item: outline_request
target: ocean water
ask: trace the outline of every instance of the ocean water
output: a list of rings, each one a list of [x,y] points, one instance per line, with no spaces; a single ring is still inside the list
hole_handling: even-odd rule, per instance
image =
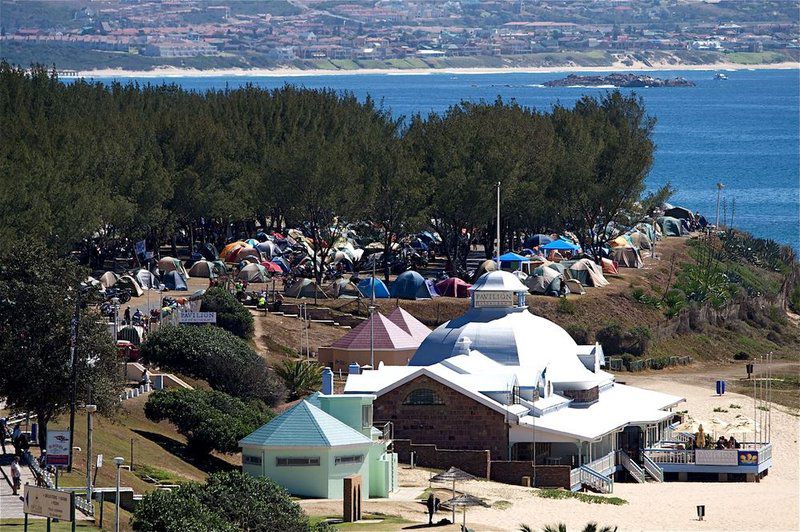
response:
[[[657,118],[653,139],[657,145],[653,167],[646,182],[653,189],[670,182],[678,191],[670,202],[704,213],[712,222],[715,217],[717,181],[724,184],[723,203],[727,205],[727,220],[735,226],[800,249],[800,72],[796,70],[742,70],[726,72],[728,80],[714,80],[714,71],[667,71],[654,74],[660,77],[684,76],[698,84],[692,88],[621,89],[642,95],[649,114]],[[557,101],[568,106],[584,95],[603,95],[608,87],[547,88],[542,85],[545,81],[561,78],[563,74],[457,74],[432,72],[428,74],[352,74],[336,76],[259,77],[180,77],[135,79],[141,83],[175,83],[191,90],[234,88],[249,83],[269,88],[291,84],[311,88],[329,88],[339,91],[349,91],[362,98],[368,95],[398,117],[439,112],[460,101],[494,100],[497,96],[546,111]],[[123,82],[136,78],[115,78]],[[111,78],[96,78],[106,82]]]

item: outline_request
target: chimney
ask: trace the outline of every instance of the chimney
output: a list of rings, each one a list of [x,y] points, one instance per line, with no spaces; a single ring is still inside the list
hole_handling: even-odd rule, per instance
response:
[[[349,365],[348,370],[348,374],[359,374],[361,373],[359,364],[354,362]]]
[[[462,337],[457,341],[453,351],[453,356],[462,355],[469,355],[472,341],[467,337]]]
[[[329,367],[325,367],[322,371],[322,386],[321,393],[324,395],[333,395],[333,372]]]

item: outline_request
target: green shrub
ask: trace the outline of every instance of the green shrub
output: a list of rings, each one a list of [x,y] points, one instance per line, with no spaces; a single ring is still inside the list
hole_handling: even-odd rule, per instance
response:
[[[253,336],[254,330],[254,320],[247,308],[238,301],[235,297],[222,287],[213,287],[208,289],[202,298],[201,309],[202,312],[217,312],[217,326],[218,326],[242,338],[249,338]]]
[[[145,416],[156,423],[167,419],[176,426],[179,432],[187,438],[189,448],[196,454],[202,456],[214,450],[226,453],[234,453],[239,450],[238,441],[268,421],[272,415],[270,411],[261,401],[253,400],[246,402],[221,392],[180,388],[169,390],[160,390],[151,394],[145,406]]]
[[[579,325],[574,324],[570,324],[565,327],[566,332],[571,336],[576,343],[581,345],[585,345],[589,343],[589,334],[587,329]]]
[[[800,283],[794,287],[794,288],[790,293],[788,299],[788,303],[790,310],[795,313],[800,313]]]
[[[288,393],[288,400],[292,401],[300,398],[319,390],[322,384],[322,369],[317,363],[300,360],[285,360],[284,362],[276,366],[275,371],[278,377],[281,378]]]
[[[604,354],[611,356],[621,354],[623,351],[623,330],[617,323],[611,323],[595,332],[595,340],[602,345]]]
[[[649,328],[645,326],[636,326],[625,332],[617,323],[612,323],[600,329],[595,334],[595,339],[603,346],[603,350],[606,355],[612,356],[624,353],[628,353],[632,355],[640,356],[646,353],[652,338],[652,334]]]
[[[636,326],[631,329],[625,337],[625,342],[627,350],[633,354],[641,356],[646,353],[652,339],[652,333],[648,326]]]
[[[142,532],[204,531],[209,530],[226,532],[235,530],[296,532],[330,530],[326,524],[312,526],[300,507],[283,488],[270,479],[263,477],[256,478],[238,471],[210,474],[206,484],[191,483],[171,492],[157,491],[147,494],[135,508],[131,522],[133,529]]]
[[[749,354],[743,351],[740,351],[733,356],[734,360],[748,360],[751,358]]]
[[[564,297],[561,298],[560,297],[557,310],[559,313],[573,315],[576,311],[576,307],[575,303],[571,301]]]
[[[282,384],[268,367],[265,361],[244,341],[223,329],[211,326],[166,326],[151,334],[146,342],[142,344],[141,352],[144,359],[163,368],[175,371],[189,376],[206,380],[212,388],[243,399],[259,399],[271,406],[278,404],[284,397],[285,390]]]
[[[668,318],[672,318],[678,315],[685,306],[687,301],[686,295],[680,290],[676,289],[672,289],[667,292],[664,297],[664,302],[665,308],[664,313]]]

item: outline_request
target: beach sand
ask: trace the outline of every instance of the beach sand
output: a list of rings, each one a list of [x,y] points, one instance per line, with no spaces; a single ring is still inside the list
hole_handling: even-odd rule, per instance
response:
[[[442,74],[459,75],[522,73],[567,73],[590,72],[656,71],[695,70],[699,71],[720,70],[727,71],[765,69],[800,69],[800,63],[792,62],[751,65],[732,63],[723,63],[696,65],[657,64],[650,66],[640,63],[629,65],[618,63],[607,66],[588,67],[578,66],[528,67],[490,68],[397,69],[368,69],[334,70],[312,69],[304,70],[293,68],[259,69],[213,69],[203,70],[166,66],[144,71],[134,71],[118,69],[96,69],[78,72],[78,77],[90,78],[95,77],[126,77],[147,78],[180,77],[298,77],[338,75],[423,75]]]
[[[775,407],[772,417],[773,464],[768,476],[758,483],[731,482],[727,483],[676,482],[637,484],[616,482],[613,495],[629,501],[627,505],[591,504],[571,499],[561,500],[545,499],[534,496],[531,489],[484,481],[474,481],[458,484],[458,490],[482,497],[490,504],[508,500],[507,509],[491,508],[470,509],[467,513],[467,526],[479,531],[518,530],[522,522],[539,531],[547,524],[565,523],[568,530],[580,530],[588,523],[594,521],[601,525],[618,526],[620,531],[634,530],[705,531],[796,531],[800,527],[798,498],[800,494],[798,467],[800,448],[798,444],[798,418],[781,407]],[[716,397],[713,388],[677,383],[668,376],[628,377],[624,379],[631,384],[684,397],[688,400],[677,407],[688,412],[696,418],[707,419],[715,417],[730,421],[738,413],[753,417],[753,401],[744,396],[735,394]],[[364,511],[398,515],[417,523],[427,522],[424,506],[411,500],[428,485],[429,472],[419,469],[411,470],[401,464],[400,486],[417,486],[418,490],[405,487],[392,500],[364,501]],[[313,515],[341,515],[341,502],[302,501],[302,506]],[[697,520],[696,507],[699,503],[706,505],[706,518],[701,522]],[[726,413],[713,413],[715,406],[730,410]],[[436,530],[459,530],[455,525]],[[731,403],[740,405],[742,409],[730,409]],[[399,530],[410,525],[396,525]],[[461,522],[460,512],[457,521]]]

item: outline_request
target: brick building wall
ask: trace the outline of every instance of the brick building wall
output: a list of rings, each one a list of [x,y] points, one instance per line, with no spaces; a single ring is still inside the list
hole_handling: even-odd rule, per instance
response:
[[[492,461],[490,465],[490,477],[492,481],[523,486],[522,477],[526,476],[534,479],[533,468],[530,461]],[[535,487],[542,488],[559,488],[570,489],[570,467],[566,465],[536,465]]]
[[[394,439],[393,444],[393,450],[398,456],[398,461],[404,463],[410,463],[410,454],[413,450],[415,457],[415,466],[428,467],[438,469],[448,469],[453,466],[458,468],[477,477],[488,479],[490,475],[490,452],[486,450],[468,450],[438,449],[436,445],[430,444],[416,444],[406,439]]]
[[[561,393],[566,397],[573,399],[576,403],[593,403],[599,400],[599,389],[597,386],[588,390],[565,390]]]
[[[379,421],[391,421],[394,426],[394,437],[400,439],[410,439],[416,444],[434,444],[440,449],[473,450],[490,450],[492,460],[508,460],[508,429],[504,414],[496,411],[425,375],[421,376],[380,396],[374,402],[374,420]],[[418,389],[431,389],[436,395],[440,404],[421,405],[403,404],[410,392]]]

